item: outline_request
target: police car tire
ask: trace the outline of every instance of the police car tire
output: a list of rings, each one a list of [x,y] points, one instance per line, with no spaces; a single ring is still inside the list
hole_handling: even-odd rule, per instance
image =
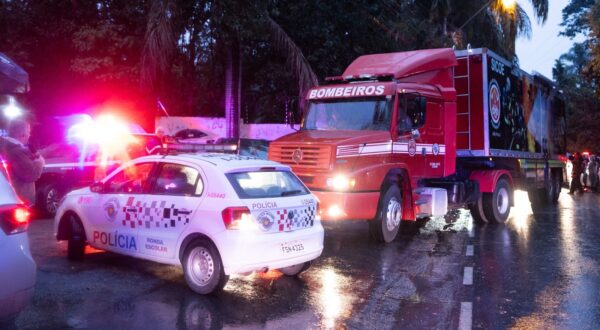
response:
[[[85,252],[86,239],[85,232],[80,220],[77,216],[70,214],[66,220],[69,221],[70,228],[70,232],[68,241],[67,246],[67,253],[68,259],[73,260],[82,260],[84,256]]]
[[[188,285],[194,292],[201,294],[209,294],[222,290],[226,284],[230,276],[225,275],[220,255],[214,244],[207,240],[203,239],[197,239],[188,245],[183,256],[182,264],[185,278]],[[212,261],[211,268],[212,266],[212,273],[206,283],[201,283],[193,272],[191,263],[199,254],[201,254]]]
[[[309,261],[307,262],[306,262],[290,266],[279,269],[284,275],[292,277],[298,275],[306,270],[311,266],[311,262]]]
[[[393,200],[398,203],[399,209],[395,210],[390,210],[394,213],[399,212],[402,217],[402,196],[400,188],[396,185],[390,185],[380,199],[376,217],[371,221],[369,222],[369,226],[371,237],[376,241],[382,243],[390,243],[396,238],[402,221],[400,220],[397,225],[390,229],[387,224],[388,210]]]

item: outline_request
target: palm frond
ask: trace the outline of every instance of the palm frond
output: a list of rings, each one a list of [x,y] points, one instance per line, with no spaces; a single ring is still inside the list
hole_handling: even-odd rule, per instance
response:
[[[266,15],[271,34],[272,44],[276,49],[287,57],[287,65],[298,78],[299,93],[301,102],[300,106],[303,107],[304,103],[304,96],[311,87],[318,85],[318,81],[317,77],[308,61],[305,57],[301,50],[291,38],[283,29],[283,28],[268,15]]]
[[[159,74],[169,69],[171,56],[175,50],[176,45],[170,17],[173,13],[173,0],[154,0],[150,9],[147,22],[144,47],[142,52],[141,69],[141,79],[142,85],[151,88],[155,87],[157,78]]]

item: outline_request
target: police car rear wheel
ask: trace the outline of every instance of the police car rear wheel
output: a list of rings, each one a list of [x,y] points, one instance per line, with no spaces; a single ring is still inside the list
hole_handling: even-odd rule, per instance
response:
[[[311,264],[310,261],[308,262],[302,263],[282,268],[280,270],[284,275],[289,276],[296,276],[303,272],[309,268]]]
[[[197,240],[189,245],[184,255],[183,260],[184,272],[186,281],[191,289],[200,294],[208,294],[222,289],[228,281],[228,276],[225,275],[219,254],[213,244],[205,240]]]
[[[86,239],[85,232],[80,220],[77,216],[70,214],[66,220],[69,222],[70,228],[70,233],[67,245],[68,259],[75,260],[82,260],[84,256],[85,252]]]

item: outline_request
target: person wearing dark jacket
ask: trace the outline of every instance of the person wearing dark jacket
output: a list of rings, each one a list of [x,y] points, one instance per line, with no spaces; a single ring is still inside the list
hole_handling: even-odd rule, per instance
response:
[[[8,130],[8,136],[0,138],[0,152],[4,159],[8,164],[8,172],[14,188],[21,199],[26,205],[31,206],[35,203],[35,182],[41,175],[45,161],[43,157],[30,151],[28,144],[31,132],[31,127],[29,123],[22,119],[14,119],[9,123]]]
[[[573,159],[571,160],[572,166],[572,170],[571,175],[572,179],[569,194],[573,194],[576,190],[582,193],[584,192],[581,181],[581,177],[584,170],[584,165],[581,153],[577,152],[573,155]]]

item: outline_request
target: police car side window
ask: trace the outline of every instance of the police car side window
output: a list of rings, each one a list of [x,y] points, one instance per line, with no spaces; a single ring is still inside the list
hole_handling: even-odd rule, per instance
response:
[[[201,195],[203,190],[203,183],[196,169],[187,166],[176,164],[166,163],[161,166],[154,186],[153,193],[159,194],[178,195]]]
[[[105,187],[105,192],[110,193],[143,193],[148,191],[148,179],[154,163],[142,163],[129,166],[122,170],[107,181]]]

